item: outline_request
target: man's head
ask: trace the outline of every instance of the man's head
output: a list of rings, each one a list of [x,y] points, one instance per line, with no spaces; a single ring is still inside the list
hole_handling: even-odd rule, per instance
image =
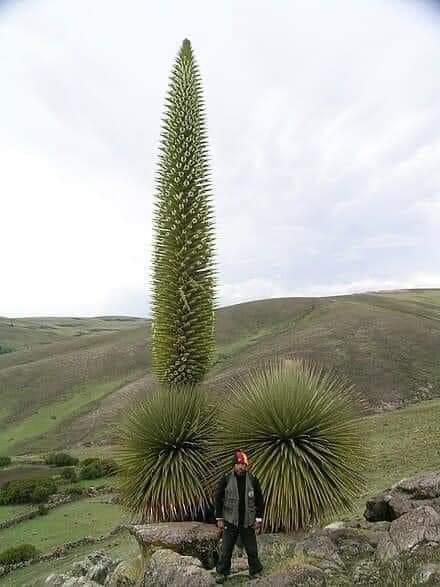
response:
[[[246,472],[248,464],[248,459],[246,453],[245,454],[241,449],[235,451],[233,459],[234,470],[237,474],[242,475]]]

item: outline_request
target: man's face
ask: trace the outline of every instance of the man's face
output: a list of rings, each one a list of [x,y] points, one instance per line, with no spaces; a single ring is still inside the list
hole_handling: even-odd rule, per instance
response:
[[[235,472],[239,475],[244,475],[247,469],[247,465],[243,463],[236,463],[234,466],[234,468]]]

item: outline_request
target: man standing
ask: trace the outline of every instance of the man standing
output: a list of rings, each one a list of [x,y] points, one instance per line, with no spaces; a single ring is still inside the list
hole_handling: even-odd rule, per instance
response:
[[[257,543],[255,530],[261,528],[264,506],[263,498],[259,481],[247,469],[248,461],[247,456],[242,450],[237,450],[234,455],[233,464],[233,470],[227,474],[221,479],[217,488],[215,505],[217,524],[223,531],[222,549],[216,569],[217,573],[216,583],[223,583],[230,573],[232,552],[239,535],[246,550],[249,566],[249,577],[252,579],[260,576],[263,567],[258,557]]]

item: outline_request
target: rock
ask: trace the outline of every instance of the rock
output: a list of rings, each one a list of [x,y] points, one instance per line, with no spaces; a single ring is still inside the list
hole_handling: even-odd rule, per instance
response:
[[[108,575],[110,575],[116,566],[120,561],[114,562],[110,559],[108,561],[104,561],[93,566],[87,573],[86,578],[93,581],[103,585]]]
[[[123,561],[118,564],[112,573],[108,575],[104,583],[105,587],[131,587],[135,585],[138,577],[139,571],[141,567],[141,556],[139,555],[135,561]]]
[[[116,566],[119,564],[120,560],[114,561],[101,550],[90,553],[84,560],[77,561],[72,565],[72,569],[69,574],[73,577],[84,577],[89,581],[95,582],[103,585],[108,575],[112,573]]]
[[[426,472],[411,478],[405,479],[394,485],[395,489],[400,490],[408,494],[410,494],[413,499],[420,499],[422,500],[440,497],[440,472]]]
[[[440,564],[427,563],[421,566],[417,571],[414,576],[413,580],[415,584],[436,585],[440,585]]]
[[[89,580],[84,577],[71,577],[66,580],[62,585],[62,587],[98,587],[101,585],[100,584],[94,581]]]
[[[324,527],[324,529],[334,530],[341,529],[345,528],[346,526],[344,521],[336,521],[334,522],[329,524]]]
[[[85,576],[90,568],[91,567],[86,565],[85,561],[75,561],[72,566],[72,568],[69,574],[74,577],[78,577]]]
[[[422,505],[428,505],[432,507],[440,513],[440,472],[428,472],[406,479],[401,480],[390,488],[371,498],[366,503],[366,508],[364,514],[366,520],[374,522],[383,520],[392,521]]]
[[[62,587],[67,579],[69,578],[67,575],[51,574],[46,579],[44,584],[53,587]]]
[[[318,531],[311,534],[295,546],[295,554],[300,555],[304,555],[315,558],[319,560],[319,567],[323,569],[329,569],[333,570],[338,569],[344,566],[335,544],[333,542],[326,534]]]
[[[263,549],[272,549],[274,545],[283,544],[295,545],[300,542],[306,537],[307,533],[303,530],[299,530],[291,533],[265,533],[257,536],[258,545]]]
[[[352,574],[352,578],[353,584],[368,585],[378,585],[380,577],[379,576],[379,571],[374,561],[362,561],[353,569]]]
[[[140,547],[143,557],[147,558],[155,548],[170,549],[179,554],[193,556],[199,559],[206,568],[212,568],[215,566],[218,542],[221,536],[221,532],[216,525],[199,522],[173,522],[169,523],[162,523],[142,525],[127,525],[129,531],[136,539]]]
[[[363,515],[367,521],[373,522],[385,520],[386,521],[391,521],[395,519],[388,505],[391,498],[391,494],[386,491],[379,494],[368,499],[366,503],[366,507]]]
[[[140,587],[167,587],[172,585],[174,587],[184,587],[190,585],[196,587],[215,585],[215,579],[213,575],[203,567],[199,559],[189,556],[183,556],[168,548],[156,550],[145,563],[143,578],[140,583]]]
[[[0,565],[0,577],[2,577],[6,572],[6,567],[2,565]]]
[[[277,587],[318,585],[321,586],[325,585],[325,574],[321,569],[315,566],[307,564],[301,564],[303,565],[292,566],[290,569],[281,571],[260,579],[253,582],[261,587]]]
[[[388,533],[383,536],[379,541],[377,548],[376,555],[382,561],[391,559],[400,554],[411,552],[422,545],[429,544],[440,544],[440,514],[429,506],[421,506],[405,514],[396,520],[392,522]]]
[[[351,527],[337,529],[333,529],[326,527],[325,531],[329,537],[336,546],[340,555],[344,558],[354,558],[362,556],[366,556],[374,554],[374,550],[377,544],[377,539],[375,534],[370,535],[368,531]]]

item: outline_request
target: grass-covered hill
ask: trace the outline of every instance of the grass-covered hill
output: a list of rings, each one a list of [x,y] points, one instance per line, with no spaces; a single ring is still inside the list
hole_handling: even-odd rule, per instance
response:
[[[206,383],[206,387],[219,394],[227,393],[226,383],[263,361],[277,355],[309,358],[346,376],[356,384],[372,410],[440,396],[440,290],[431,289],[373,293],[321,298],[284,298],[251,302],[218,309],[217,314],[217,357]],[[123,317],[99,317],[101,318],[0,319],[0,348],[12,351],[0,354],[0,454],[34,453],[48,449],[70,447],[88,442],[104,444],[108,441],[112,423],[127,403],[148,392],[154,382],[150,373],[150,324],[148,320]]]

